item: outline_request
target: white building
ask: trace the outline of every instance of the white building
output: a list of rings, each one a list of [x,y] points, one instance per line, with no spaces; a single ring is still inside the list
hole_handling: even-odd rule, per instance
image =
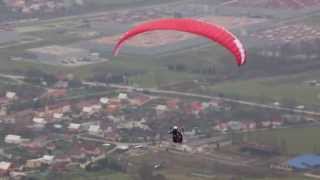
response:
[[[53,128],[60,129],[64,127],[60,124],[54,124],[53,127],[55,127]]]
[[[305,108],[305,106],[304,105],[303,105],[296,106],[296,109],[301,109],[301,110]]]
[[[33,122],[37,124],[46,124],[47,123],[44,118],[35,118],[37,117],[33,118]]]
[[[125,145],[119,145],[117,148],[120,150],[124,151],[129,149],[129,146]]]
[[[53,161],[54,160],[54,156],[46,155],[45,155],[41,158],[40,159],[42,162],[43,160],[43,163],[47,164],[51,164]]]
[[[95,104],[97,105],[92,105],[91,107],[93,111],[98,111],[102,109],[102,106],[99,104]]]
[[[8,135],[5,137],[5,143],[12,144],[19,144],[23,142],[23,138],[22,140],[21,136],[17,135],[10,135],[12,134]]]
[[[6,91],[6,98],[10,99],[14,99],[17,98],[16,94],[17,93],[8,91],[7,93]]]
[[[68,127],[68,129],[73,130],[79,130],[81,125],[76,123],[70,123]]]
[[[0,161],[0,171],[8,171],[10,168],[12,164],[10,162],[6,162],[2,161],[1,163]]]
[[[101,104],[108,104],[109,102],[109,98],[102,97],[104,98],[100,98],[100,100],[99,100]]]
[[[120,93],[118,96],[119,101],[120,100],[124,100],[128,99],[128,95],[124,93]]]
[[[57,119],[61,119],[63,116],[63,114],[61,113],[54,113],[53,116],[53,118]]]
[[[160,114],[168,110],[167,106],[165,105],[157,105],[155,108],[157,114]]]
[[[236,121],[231,121],[227,123],[229,124],[228,125],[231,130],[241,130],[242,126],[240,122]]]
[[[96,125],[92,125],[88,127],[90,128],[88,130],[89,134],[97,135],[98,134],[101,132],[100,126]]]
[[[270,121],[262,121],[262,125],[264,128],[269,127],[271,126],[272,122]]]
[[[70,112],[71,110],[71,106],[70,105],[66,105],[65,107],[64,105],[62,109],[63,113]]]

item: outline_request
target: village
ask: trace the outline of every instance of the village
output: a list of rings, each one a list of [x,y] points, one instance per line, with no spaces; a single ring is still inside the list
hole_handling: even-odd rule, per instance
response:
[[[0,180],[45,180],[49,179],[70,180],[164,180],[168,179],[183,180],[217,179],[222,180],[264,179],[277,180],[294,180],[320,178],[319,108],[320,104],[318,61],[320,44],[319,11],[320,0],[127,0],[0,0]],[[222,49],[204,39],[188,33],[172,31],[157,31],[139,36],[129,41],[118,56],[113,55],[114,46],[127,30],[139,24],[161,18],[189,18],[211,24],[217,24],[228,29],[240,39],[248,53],[248,64],[240,68],[232,64],[231,57]],[[169,132],[174,125],[183,129],[183,144],[175,144]]]
[[[25,100],[17,93],[13,91],[7,91],[1,99],[1,140],[0,155],[1,159],[0,170],[2,176],[13,178],[20,178],[26,176],[30,172],[39,171],[45,169],[61,173],[71,167],[80,167],[84,168],[97,160],[107,157],[111,153],[116,152],[136,153],[136,150],[145,151],[156,148],[174,149],[176,151],[206,154],[210,154],[206,149],[213,144],[214,149],[233,144],[240,138],[234,138],[233,133],[241,133],[267,130],[308,123],[312,123],[317,120],[310,116],[295,114],[274,112],[272,115],[258,119],[239,116],[236,120],[228,115],[235,111],[241,111],[242,107],[220,100],[208,100],[151,93],[141,88],[129,89],[119,87],[117,88],[104,84],[104,88],[95,87],[98,83],[83,82],[77,89],[99,89],[95,96],[85,96],[75,99],[67,99],[68,91],[75,88],[70,88],[68,80],[63,78],[47,89],[44,93],[27,101],[56,98],[56,101],[44,103],[38,108],[25,108],[18,110],[10,110],[11,105]],[[186,142],[184,146],[172,148],[170,136],[166,133],[174,123],[185,128]],[[261,145],[248,142],[248,144],[242,144],[242,148],[253,152],[260,151],[264,153],[274,153],[278,147],[272,147],[271,151],[269,145],[265,148]],[[104,93],[107,95],[99,95]]]

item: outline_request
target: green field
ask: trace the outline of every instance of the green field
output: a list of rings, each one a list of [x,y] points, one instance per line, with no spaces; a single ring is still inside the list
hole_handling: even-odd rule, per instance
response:
[[[306,153],[319,153],[320,151],[320,140],[319,142],[320,134],[320,128],[314,127],[311,128],[297,128],[279,129],[263,132],[253,132],[248,134],[248,139],[259,143],[263,143],[275,145],[280,145],[281,142],[285,141],[287,148],[288,153],[292,155]]]
[[[250,179],[250,178],[248,179],[244,179],[247,180],[311,180],[313,179],[302,176],[297,177],[291,176],[293,177],[278,178],[268,178],[254,179]]]
[[[52,179],[67,180],[113,180],[133,180],[127,175],[122,173],[118,173],[109,171],[101,172],[88,172],[82,169],[76,169],[78,170],[71,171],[67,173],[61,174],[52,174],[42,173],[31,175],[31,177],[34,177],[39,180],[48,180],[54,178]]]
[[[316,79],[318,72],[316,73],[307,73],[299,75],[293,76],[282,76],[270,78],[264,78],[248,80],[231,81],[217,84],[209,87],[209,91],[218,93],[222,93],[228,96],[235,96],[250,99],[268,99],[270,103],[273,101],[285,101],[289,99],[294,102],[302,104],[311,105],[320,105],[320,99],[319,97],[320,93],[320,89],[316,87],[312,87],[305,84],[302,82],[307,80]]]

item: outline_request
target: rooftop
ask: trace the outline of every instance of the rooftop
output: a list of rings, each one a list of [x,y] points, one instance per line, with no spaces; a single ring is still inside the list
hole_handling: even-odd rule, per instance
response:
[[[302,155],[288,161],[288,165],[293,168],[303,170],[315,168],[320,166],[320,156],[315,154],[304,154],[306,155]]]

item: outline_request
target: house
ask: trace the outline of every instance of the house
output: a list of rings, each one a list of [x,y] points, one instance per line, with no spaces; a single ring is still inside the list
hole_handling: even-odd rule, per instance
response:
[[[37,124],[43,124],[43,125],[47,123],[45,119],[43,118],[35,118],[37,117],[33,118],[33,122]]]
[[[94,104],[96,105],[92,105],[91,107],[93,111],[98,111],[102,109],[102,106],[99,104]]]
[[[220,110],[222,107],[223,102],[220,100],[212,100],[208,102],[209,107],[213,108],[217,110]]]
[[[86,154],[81,150],[81,144],[77,143],[74,143],[72,146],[72,147],[68,152],[67,154],[69,155],[72,160],[72,161],[76,161],[78,162],[85,159],[86,158]]]
[[[263,128],[267,128],[271,127],[272,123],[271,121],[263,121],[262,120],[261,125]]]
[[[125,93],[121,93],[118,95],[118,99],[121,100],[127,100],[128,99],[128,95]]]
[[[62,97],[66,96],[67,92],[65,89],[49,89],[47,93],[49,97]]]
[[[109,104],[106,109],[107,112],[112,113],[116,112],[120,109],[120,105],[114,104]]]
[[[26,165],[25,163],[25,168],[32,169],[39,168],[43,166],[44,165],[50,165],[53,161],[54,160],[54,156],[44,155],[44,156],[40,158],[27,160]]]
[[[155,109],[156,109],[157,112],[163,112],[168,110],[167,106],[165,105],[157,105]]]
[[[198,102],[192,102],[191,104],[191,108],[192,114],[196,114],[196,115],[200,113],[203,109],[202,103]]]
[[[8,162],[6,162],[2,161],[1,163],[0,161],[0,177],[2,177],[9,174],[9,172],[12,167],[12,163]]]
[[[0,105],[6,105],[10,102],[9,101],[6,97],[0,97]]]
[[[272,123],[272,127],[274,128],[278,128],[282,126],[283,124],[283,122],[279,120],[273,120]]]
[[[129,149],[129,146],[125,145],[120,145],[116,147],[118,148],[116,149],[122,150],[120,151],[125,151]]]
[[[71,106],[69,105],[64,105],[62,108],[62,113],[70,112],[71,110]]]
[[[150,99],[150,97],[146,96],[139,96],[135,98],[130,101],[131,104],[134,105],[141,106],[148,102]]]
[[[52,126],[56,129],[62,129],[63,127],[63,125],[59,124],[55,124]]]
[[[93,113],[93,109],[92,106],[86,106],[82,108],[82,112],[86,113],[91,114]]]
[[[303,117],[300,115],[287,114],[283,114],[285,115],[282,115],[282,119],[289,123],[295,123],[303,121]]]
[[[282,105],[278,102],[274,102],[273,105],[275,106],[279,106]]]
[[[10,134],[5,137],[5,142],[9,144],[21,144],[23,142],[23,138],[22,140],[21,136],[17,135],[12,135]]]
[[[55,88],[60,89],[64,89],[68,88],[69,84],[68,81],[58,81],[54,86]]]
[[[68,165],[71,161],[71,158],[64,155],[58,157],[57,158],[56,156],[50,166],[50,170],[57,172],[62,172],[66,170]]]
[[[242,125],[241,130],[245,131],[254,130],[257,128],[257,123],[255,122],[245,121],[247,122],[242,122],[241,125]]]
[[[88,130],[89,134],[96,135],[102,132],[100,128],[100,126],[96,125],[92,125],[88,127],[90,128]]]
[[[248,126],[248,129],[251,130],[255,130],[257,127],[257,123],[255,122],[247,122]]]
[[[63,116],[63,114],[61,113],[54,113],[53,116],[54,119],[61,119]]]
[[[219,123],[213,128],[218,131],[225,132],[228,130],[228,124],[226,123]]]
[[[303,105],[299,105],[295,107],[297,108],[295,109],[299,109],[302,110],[306,107]]]
[[[30,169],[34,169],[39,168],[43,166],[43,162],[41,160],[37,159],[30,159],[32,160],[27,160],[24,166],[25,168]]]
[[[75,123],[70,123],[68,127],[69,130],[74,131],[79,131],[80,130],[80,126],[82,125]]]
[[[168,109],[175,110],[179,108],[178,104],[179,102],[179,100],[177,99],[171,99],[166,101],[166,106],[167,104]]]
[[[149,126],[144,124],[145,122],[143,118],[141,121],[129,121],[122,123],[117,126],[119,128],[127,129],[138,128],[146,130],[149,130],[150,129]]]
[[[12,100],[17,98],[17,96],[15,92],[11,92],[10,91],[6,92],[6,98]]]
[[[242,124],[240,122],[236,121],[231,121],[227,123],[229,128],[232,130],[241,130],[242,128]]]
[[[92,156],[98,156],[102,154],[102,150],[95,145],[87,144],[84,145],[79,149],[87,155]]]
[[[40,136],[34,139],[30,142],[26,143],[23,143],[22,146],[28,150],[33,153],[37,153],[41,151],[41,149],[45,147],[47,143],[48,137],[46,136]]]
[[[101,104],[108,104],[109,102],[109,98],[103,97],[104,98],[100,98],[99,101]]]
[[[0,116],[6,116],[7,114],[7,108],[3,106],[3,107],[0,108]]]
[[[8,174],[10,174],[10,178],[14,179],[15,180],[19,180],[23,179],[28,175],[24,172],[18,172],[12,171]]]

